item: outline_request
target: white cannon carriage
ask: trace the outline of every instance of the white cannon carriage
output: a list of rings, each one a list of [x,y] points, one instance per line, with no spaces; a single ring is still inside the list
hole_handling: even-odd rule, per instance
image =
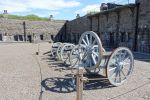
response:
[[[101,71],[105,72],[105,75],[109,81],[112,85],[117,86],[122,85],[129,77],[133,71],[134,65],[134,60],[132,52],[127,48],[125,47],[120,47],[110,52],[106,52],[102,45],[102,43],[100,39],[96,33],[92,31],[87,31],[82,34],[79,40],[79,44],[73,52],[73,49],[70,55],[70,60],[73,59],[77,59],[74,61],[80,65],[80,67],[84,67],[88,73],[98,73]],[[76,53],[73,53],[74,52]]]
[[[79,40],[79,44],[77,45],[76,45],[69,43],[56,43],[52,46],[52,50],[51,51],[53,55],[67,64],[69,64],[72,68],[83,67],[86,71],[88,73],[99,73],[103,72],[103,75],[106,76],[109,81],[112,85],[117,86],[122,85],[129,77],[133,71],[134,65],[134,60],[132,52],[127,48],[125,47],[120,47],[110,52],[106,52],[102,45],[102,43],[100,39],[96,33],[92,31],[87,31],[82,34]]]
[[[69,58],[70,54],[70,53],[75,46],[74,44],[68,43],[64,43],[56,42],[55,44],[54,42],[51,48],[51,55],[57,59],[57,60],[62,61],[67,65],[71,65]]]

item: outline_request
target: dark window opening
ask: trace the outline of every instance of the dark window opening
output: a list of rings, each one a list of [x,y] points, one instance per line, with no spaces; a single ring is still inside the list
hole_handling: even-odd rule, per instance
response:
[[[114,34],[112,33],[110,33],[110,45],[114,46],[112,45],[114,45]]]
[[[21,35],[19,35],[19,40],[22,41],[23,41],[23,36]]]
[[[125,42],[126,35],[124,34],[126,33],[121,33],[121,42]]]
[[[31,44],[32,41],[32,39],[31,35],[28,35],[28,40]]]
[[[0,34],[0,41],[2,41],[2,34]]]
[[[54,35],[51,35],[51,39],[54,40]]]
[[[18,35],[15,35],[14,38],[15,41],[18,41]]]
[[[40,40],[43,40],[43,35],[40,35]]]

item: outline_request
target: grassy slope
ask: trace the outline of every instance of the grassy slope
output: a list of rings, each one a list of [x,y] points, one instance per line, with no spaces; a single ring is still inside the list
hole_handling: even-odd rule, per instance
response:
[[[40,17],[36,15],[29,15],[23,16],[13,15],[7,14],[3,15],[5,14],[0,14],[0,19],[1,17],[4,18],[4,17],[7,18],[13,19],[26,20],[39,21],[48,21],[49,19],[44,17]],[[62,20],[55,20],[58,21],[64,21]]]

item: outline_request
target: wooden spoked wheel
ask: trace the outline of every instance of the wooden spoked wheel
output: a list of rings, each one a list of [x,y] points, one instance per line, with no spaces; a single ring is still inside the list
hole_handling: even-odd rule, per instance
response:
[[[80,54],[83,52],[81,48],[83,48],[81,46],[77,45],[76,45],[72,50],[69,56],[69,60],[72,68],[75,68],[79,65],[80,61]]]
[[[117,86],[121,85],[128,79],[131,74],[133,70],[134,64],[134,60],[132,52],[127,48],[125,47],[120,47],[118,48],[113,52],[108,61],[107,68],[107,75],[108,79],[112,85]]]
[[[96,68],[91,70],[86,69],[87,73],[92,74],[97,74],[102,70],[100,70],[103,65],[104,67],[106,63],[106,59],[104,58],[103,58],[100,63],[99,67]],[[103,48],[102,47],[102,52],[105,53],[107,51]]]
[[[70,43],[63,45],[60,53],[60,59],[64,62],[66,63],[64,64],[70,65],[69,56],[71,52],[75,45],[73,44],[68,44]]]
[[[79,53],[78,49],[80,49],[78,47],[80,46],[76,45],[72,50],[69,56],[69,61],[72,67],[75,67],[73,66],[77,65],[77,63],[79,60]]]
[[[58,56],[57,55],[57,51],[58,47],[63,43],[60,42],[56,42],[55,44],[54,42],[51,48],[51,55],[54,57]]]
[[[58,61],[59,60],[61,60],[61,50],[64,45],[68,43],[63,43],[61,44],[60,44],[58,48],[56,53]]]
[[[102,44],[100,39],[96,33],[92,31],[86,31],[88,32],[84,32],[81,36],[79,42],[79,48],[81,48],[83,52],[80,54],[80,57],[82,65],[85,69],[92,70],[98,67],[99,67],[102,57],[102,52],[103,54],[102,49]]]

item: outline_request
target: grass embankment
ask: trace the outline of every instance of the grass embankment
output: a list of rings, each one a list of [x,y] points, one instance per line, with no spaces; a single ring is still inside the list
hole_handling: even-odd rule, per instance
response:
[[[48,21],[49,19],[48,18],[40,17],[36,15],[31,15],[21,16],[17,15],[5,14],[0,14],[0,17],[5,18],[15,19],[24,20],[39,20]]]

